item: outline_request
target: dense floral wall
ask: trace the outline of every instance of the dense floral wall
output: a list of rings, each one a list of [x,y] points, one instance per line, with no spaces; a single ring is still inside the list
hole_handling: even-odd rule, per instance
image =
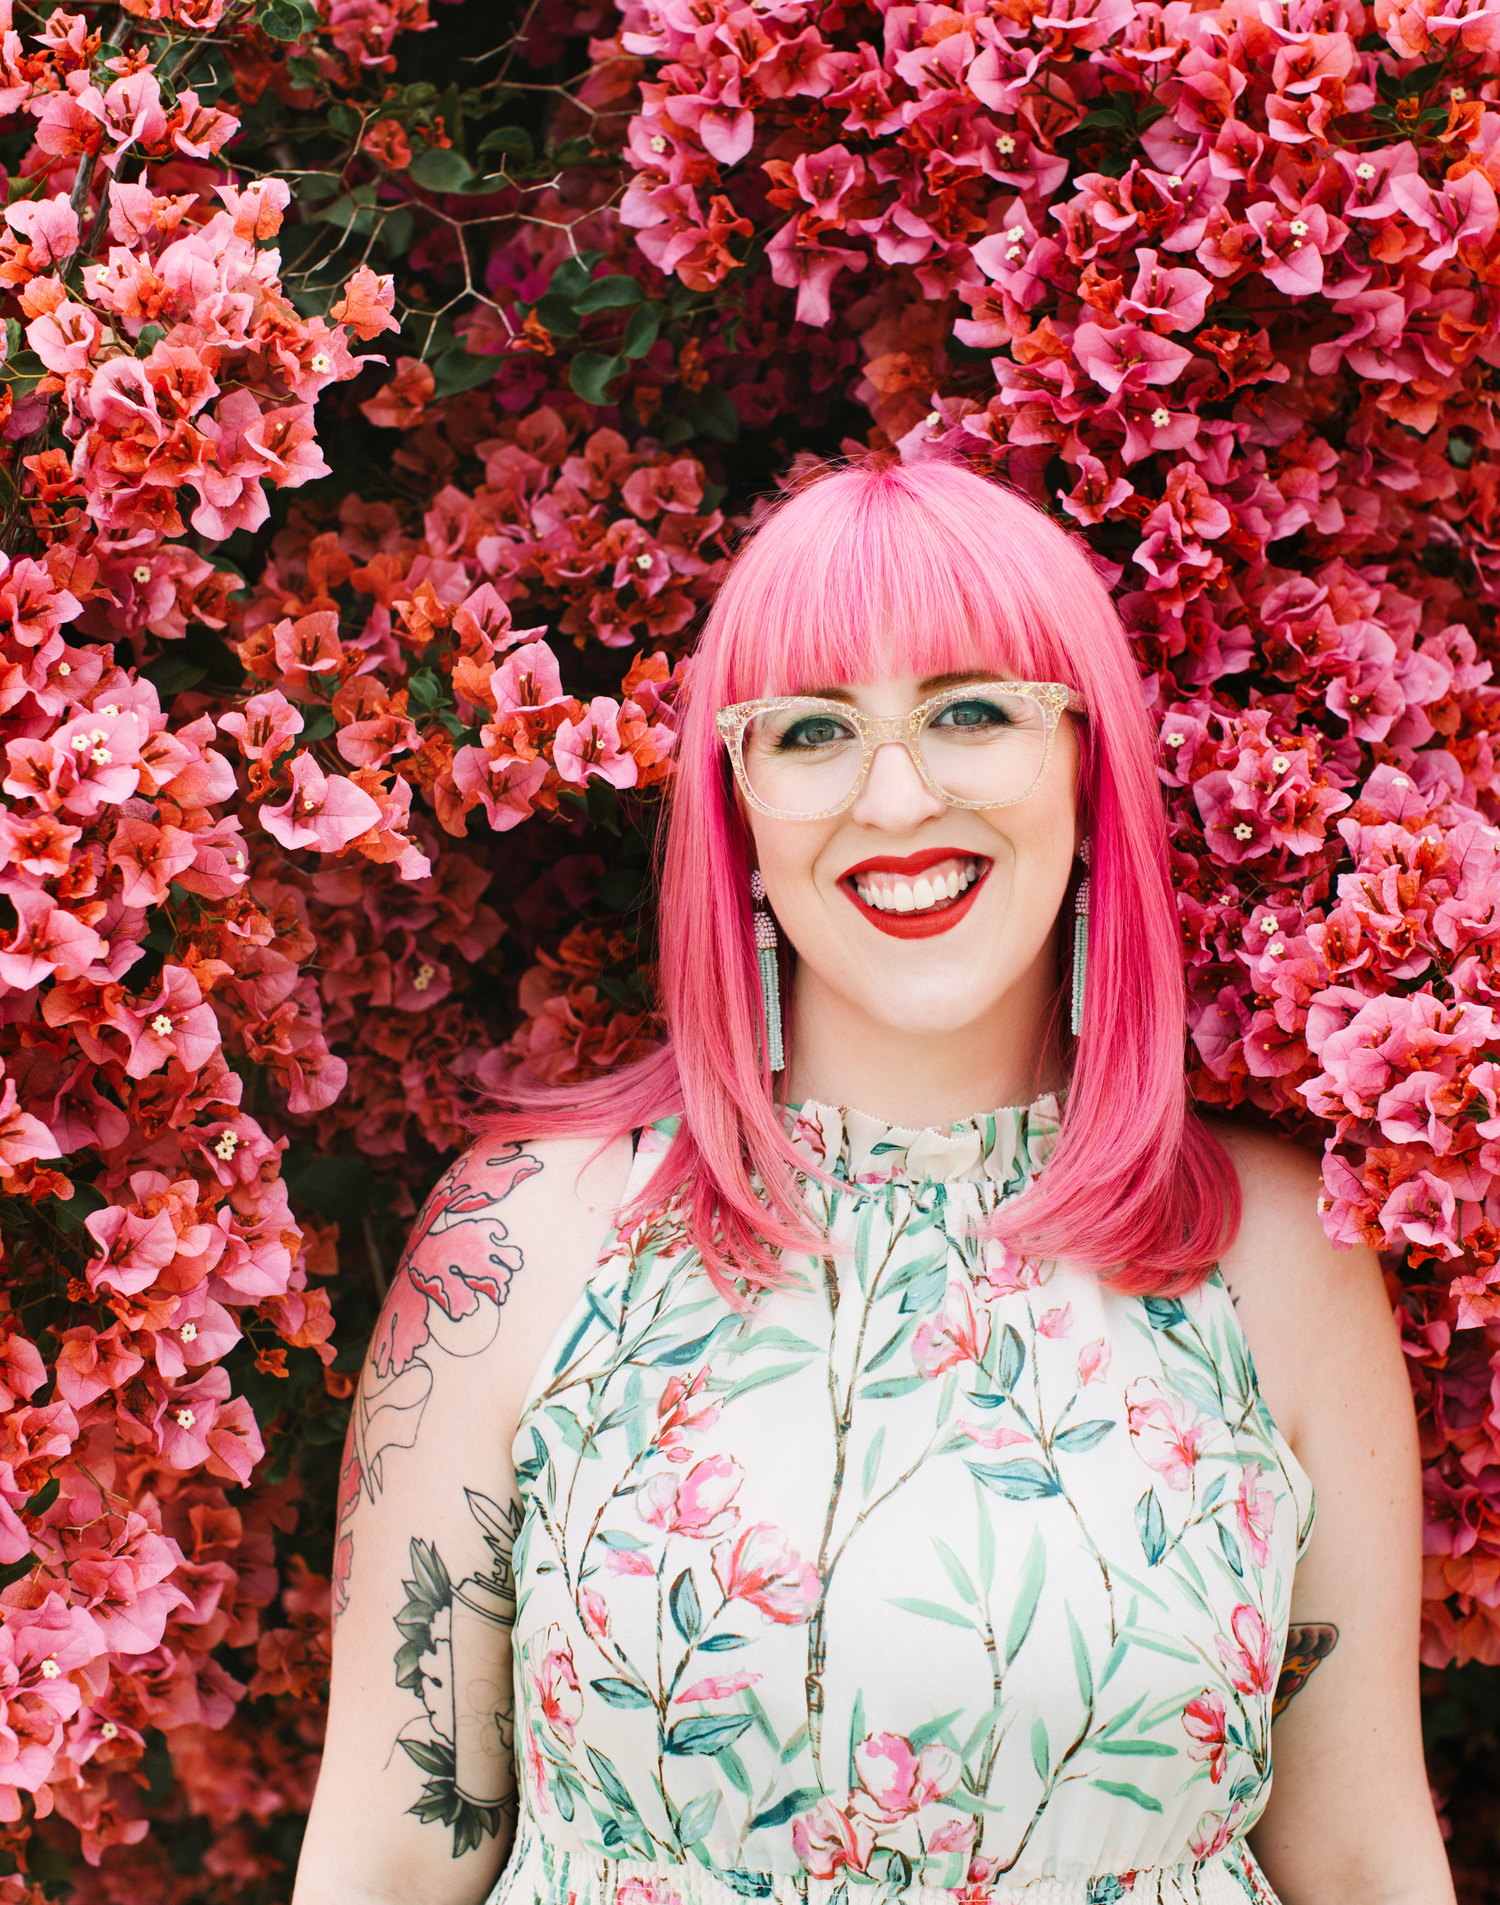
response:
[[[965,5],[542,0],[501,17],[489,0],[138,0],[66,10],[0,0],[0,511],[0,1902],[284,1900],[317,1761],[347,1397],[404,1231],[478,1092],[518,1061],[553,1079],[618,1065],[653,1038],[650,911],[638,907],[694,621],[751,501],[810,454],[961,452],[1080,526],[1119,593],[1159,732],[1193,1008],[1189,1062],[1197,1094],[1323,1148],[1329,1232],[1382,1248],[1409,1355],[1428,1468],[1426,1632],[1431,1757],[1465,1901],[1497,1893],[1500,1545],[1500,686],[1490,685],[1500,587],[1500,7],[1495,0],[967,0]]]

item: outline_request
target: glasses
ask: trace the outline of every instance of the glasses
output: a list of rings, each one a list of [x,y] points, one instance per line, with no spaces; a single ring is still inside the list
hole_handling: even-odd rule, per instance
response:
[[[774,818],[830,818],[851,806],[864,786],[877,747],[893,743],[904,746],[929,791],[956,808],[983,809],[1012,805],[1029,797],[1045,774],[1059,720],[1064,711],[1085,715],[1086,703],[1077,691],[1059,683],[992,682],[965,684],[926,699],[906,717],[874,717],[843,702],[811,696],[769,698],[722,708],[715,718],[742,792],[751,806]]]

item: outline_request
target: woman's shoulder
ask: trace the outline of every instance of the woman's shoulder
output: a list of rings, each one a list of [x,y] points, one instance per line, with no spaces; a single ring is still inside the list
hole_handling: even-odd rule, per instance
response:
[[[1305,1423],[1319,1396],[1328,1397],[1366,1345],[1391,1335],[1390,1307],[1376,1254],[1364,1246],[1336,1247],[1324,1228],[1320,1206],[1323,1190],[1320,1158],[1287,1138],[1215,1118],[1204,1121],[1233,1163],[1241,1188],[1242,1214],[1237,1236],[1221,1255],[1219,1267],[1250,1345],[1268,1406],[1296,1447],[1298,1423]]]

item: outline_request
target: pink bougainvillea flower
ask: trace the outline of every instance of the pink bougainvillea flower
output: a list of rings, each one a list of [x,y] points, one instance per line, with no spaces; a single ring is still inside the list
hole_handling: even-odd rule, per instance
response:
[[[557,728],[553,751],[556,768],[562,779],[580,787],[596,777],[621,790],[635,785],[638,770],[633,756],[622,751],[618,726],[618,704],[605,695],[593,698],[587,712],[577,722],[565,718]]]
[[[309,753],[295,756],[288,771],[293,789],[284,803],[262,806],[259,819],[266,830],[285,847],[316,847],[319,852],[335,853],[380,821],[380,806],[345,776],[326,775]]]

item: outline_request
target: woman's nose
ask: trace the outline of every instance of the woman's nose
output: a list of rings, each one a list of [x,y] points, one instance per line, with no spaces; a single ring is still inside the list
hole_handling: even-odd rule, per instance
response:
[[[907,747],[898,741],[878,745],[873,754],[868,777],[850,812],[855,823],[898,836],[912,833],[926,821],[944,814],[948,804],[928,789]]]

